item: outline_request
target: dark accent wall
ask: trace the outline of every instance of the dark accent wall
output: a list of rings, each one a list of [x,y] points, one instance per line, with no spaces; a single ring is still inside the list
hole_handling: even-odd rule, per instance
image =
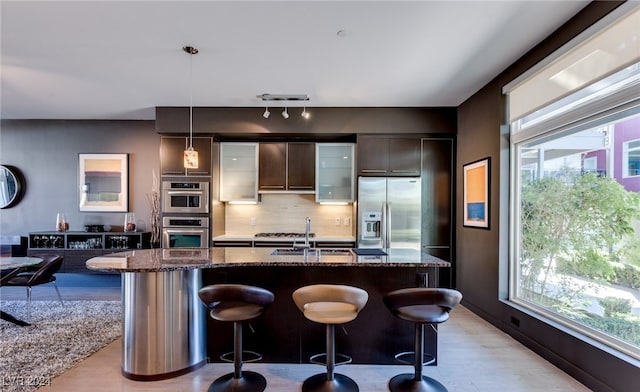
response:
[[[457,176],[457,189],[462,190],[462,165],[488,156],[492,157],[490,197],[490,231],[462,227],[462,214],[457,214],[456,233],[457,286],[462,292],[464,305],[488,321],[509,334],[592,389],[600,391],[635,391],[640,383],[640,374],[637,361],[626,361],[606,352],[604,348],[593,345],[571,335],[560,327],[544,323],[522,311],[501,301],[506,298],[506,269],[505,265],[507,241],[500,239],[500,231],[506,232],[508,209],[506,193],[509,184],[500,178],[501,169],[508,169],[508,141],[500,136],[503,120],[501,88],[507,83],[617,7],[622,2],[592,2],[569,22],[511,66],[460,106],[458,111]],[[456,208],[462,208],[462,193],[457,191]],[[512,317],[519,319],[519,328],[510,321]]]
[[[85,224],[123,225],[124,213],[80,212],[78,194],[78,153],[129,153],[129,210],[136,213],[136,218],[145,224],[139,228],[150,229],[150,211],[147,194],[152,189],[152,172],[159,174],[159,150],[160,136],[154,130],[154,121],[15,120],[2,120],[0,135],[0,159],[2,163],[18,167],[24,175],[26,182],[26,191],[23,200],[13,207],[0,211],[0,234],[5,235],[25,235],[29,232],[55,230],[56,212],[66,212],[70,223],[70,231],[82,231]]]

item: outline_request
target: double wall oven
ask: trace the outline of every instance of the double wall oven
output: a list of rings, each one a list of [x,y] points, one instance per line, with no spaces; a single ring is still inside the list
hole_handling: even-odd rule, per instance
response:
[[[193,179],[180,179],[162,181],[162,244],[163,248],[208,248],[210,239],[209,223],[210,219],[209,212],[209,182]]]

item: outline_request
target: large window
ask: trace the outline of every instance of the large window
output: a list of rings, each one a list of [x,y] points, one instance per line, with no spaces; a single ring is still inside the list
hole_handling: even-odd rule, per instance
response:
[[[517,111],[511,118],[511,201],[510,300],[528,308],[531,312],[556,321],[582,334],[598,340],[619,351],[640,359],[640,45],[637,41],[640,11],[637,6],[635,11],[616,21],[589,41],[568,52],[525,81],[504,90],[509,96],[509,108]],[[589,74],[587,64],[590,58],[606,56],[616,48],[605,46],[617,41],[606,34],[620,34],[619,24],[632,25],[631,32],[635,34],[635,55],[608,70],[600,68],[598,74]],[[579,76],[583,82],[571,90],[555,96],[547,95],[543,103],[537,95],[527,107],[527,92],[537,91],[545,83],[565,84]],[[601,43],[585,51],[594,40]]]

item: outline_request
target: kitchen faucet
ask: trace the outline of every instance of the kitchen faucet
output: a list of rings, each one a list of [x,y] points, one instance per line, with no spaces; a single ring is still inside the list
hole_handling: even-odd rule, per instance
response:
[[[311,221],[310,217],[306,217],[305,220],[305,239],[304,248],[310,248],[310,244],[309,240],[311,225]]]

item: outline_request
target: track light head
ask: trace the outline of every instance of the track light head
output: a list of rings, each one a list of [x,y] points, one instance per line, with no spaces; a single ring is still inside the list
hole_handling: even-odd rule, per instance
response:
[[[282,117],[285,119],[288,119],[289,117],[289,115],[286,107],[285,107],[282,113]]]
[[[270,114],[270,112],[268,108],[269,107],[266,107],[264,113],[263,112],[263,116],[265,119],[269,118]]]
[[[306,111],[306,107],[304,107],[302,112],[301,115],[304,119],[309,119],[310,117],[310,113]]]

